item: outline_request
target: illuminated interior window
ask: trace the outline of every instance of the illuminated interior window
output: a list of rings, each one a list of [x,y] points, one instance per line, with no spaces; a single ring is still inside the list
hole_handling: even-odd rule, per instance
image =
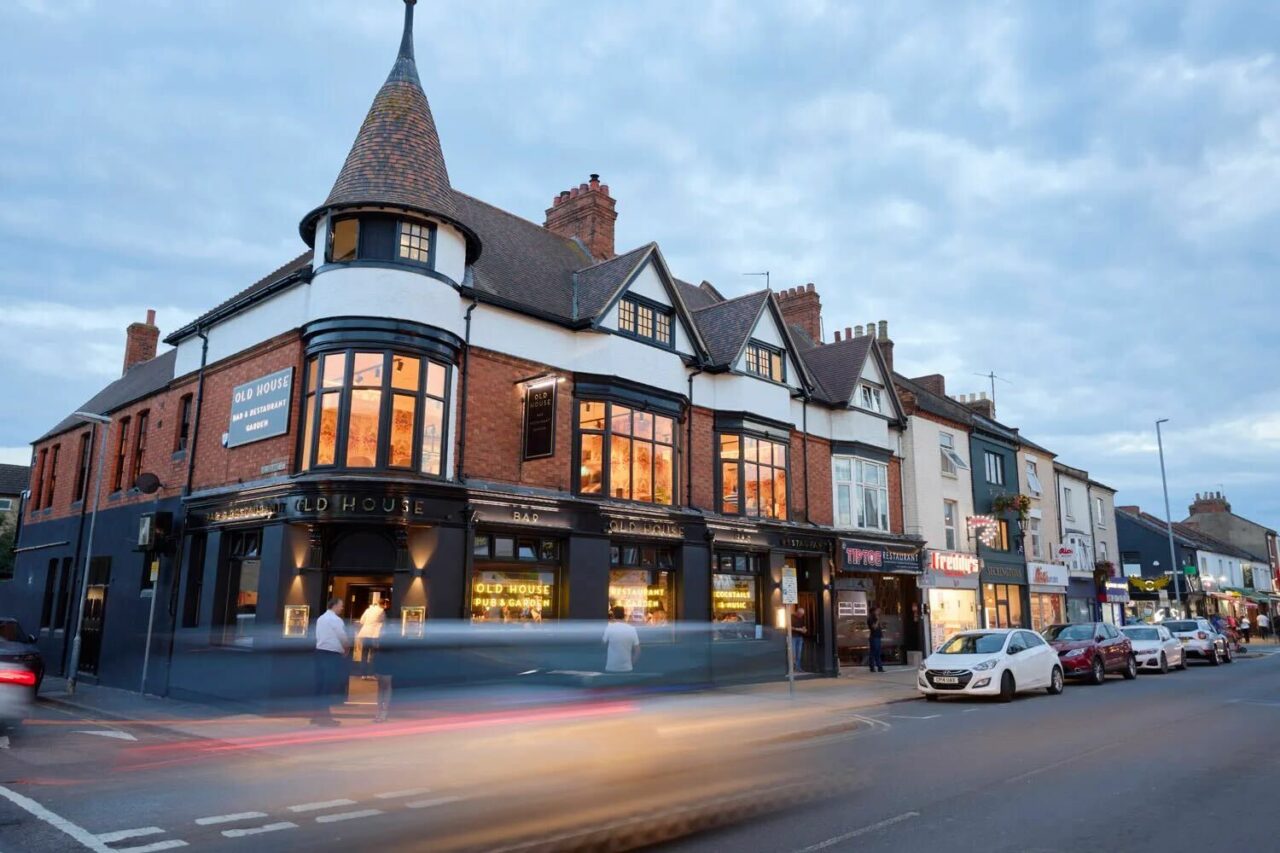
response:
[[[430,228],[423,225],[401,221],[400,226],[399,255],[401,258],[423,263],[427,263],[429,259],[430,239]]]
[[[746,347],[744,355],[744,365],[747,372],[777,382],[785,381],[784,361],[782,351],[764,344],[754,341],[749,341]]]
[[[721,490],[721,513],[783,519],[788,518],[788,445],[749,435],[721,434],[719,438]]]
[[[672,317],[670,309],[625,296],[618,302],[618,327],[620,331],[668,346],[671,344]]]
[[[674,418],[637,410],[618,404],[600,401],[579,401],[579,493],[602,494],[616,499],[670,505],[674,504],[676,476],[676,431]]]
[[[330,262],[342,262],[354,260],[357,255],[357,251],[359,232],[359,221],[353,217],[334,220],[331,227],[330,252]]]

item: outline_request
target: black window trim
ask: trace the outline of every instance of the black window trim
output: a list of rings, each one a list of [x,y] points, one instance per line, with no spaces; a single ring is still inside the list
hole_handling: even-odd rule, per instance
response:
[[[684,449],[681,442],[683,418],[662,408],[640,405],[628,399],[620,399],[608,394],[592,394],[579,396],[576,392],[573,398],[573,421],[572,489],[574,494],[582,497],[603,499],[642,506],[674,509],[681,506],[681,476]],[[640,501],[629,498],[618,498],[611,495],[608,490],[611,461],[612,415],[610,406],[621,405],[633,411],[669,418],[673,421],[672,440],[671,446],[673,450],[672,496],[671,503],[661,503],[656,500]],[[581,403],[599,402],[607,404],[604,420],[606,425],[603,430],[591,430],[589,434],[602,436],[602,466],[601,491],[597,493],[584,493],[581,488],[581,457],[583,428],[580,421]],[[666,446],[655,439],[652,443],[656,446]],[[656,470],[656,453],[653,462]]]
[[[789,522],[793,516],[792,461],[792,450],[789,440],[780,440],[774,433],[744,427],[737,429],[716,429],[713,434],[714,463],[713,496],[716,512],[724,516],[768,522]],[[783,469],[785,474],[787,488],[785,516],[780,519],[758,512],[754,515],[748,514],[745,509],[745,494],[744,487],[745,465],[741,455],[745,437],[754,438],[785,446],[787,450],[787,461]],[[721,457],[721,436],[734,435],[740,438],[740,446],[738,462],[738,479],[739,511],[735,513],[725,512],[723,505],[723,461]],[[770,465],[771,470],[780,467]]]
[[[766,343],[754,338],[749,338],[743,347],[742,360],[743,364],[742,373],[749,376],[776,384],[786,386],[788,381],[787,352],[785,348]],[[779,356],[782,374],[780,378],[775,378],[752,371],[747,366],[747,354],[753,345],[773,355]]]
[[[674,308],[652,299],[628,291],[618,298],[616,305],[618,320],[615,328],[610,330],[623,337],[653,346],[666,351],[675,351],[676,327],[678,319]],[[620,325],[621,305],[628,301],[640,306],[648,307],[656,313],[663,313],[670,320],[670,341],[665,343],[656,337],[656,320],[655,323],[655,336],[645,336],[636,331],[622,329]]]
[[[396,212],[366,210],[345,212],[340,214],[330,214],[326,223],[326,240],[323,256],[324,266],[346,266],[356,264],[387,264],[434,271],[437,264],[437,243],[438,223],[421,216],[409,216]],[[361,251],[361,239],[363,231],[363,221],[367,218],[390,219],[395,221],[393,251],[392,257],[387,258],[363,257]],[[334,227],[337,223],[352,219],[357,221],[356,257],[345,261],[333,260]],[[400,243],[406,223],[426,228],[428,232],[428,251],[426,261],[421,261],[403,257],[400,253]]]

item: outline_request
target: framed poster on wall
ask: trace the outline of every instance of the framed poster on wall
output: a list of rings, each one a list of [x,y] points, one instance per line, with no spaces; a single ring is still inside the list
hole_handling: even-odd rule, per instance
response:
[[[401,633],[402,637],[421,638],[424,634],[426,610],[425,606],[413,606],[411,607],[401,607]]]
[[[308,634],[310,609],[308,605],[286,605],[284,609],[283,636],[287,638],[305,638]]]

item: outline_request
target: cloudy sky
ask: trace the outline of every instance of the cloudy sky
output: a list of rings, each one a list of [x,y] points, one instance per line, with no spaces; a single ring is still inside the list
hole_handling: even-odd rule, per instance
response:
[[[1160,506],[1153,420],[1169,416],[1167,451],[1176,514],[1196,491],[1223,488],[1238,511],[1280,528],[1280,57],[1280,3],[1258,3],[735,2],[426,0],[418,6],[417,56],[455,187],[537,221],[555,193],[600,172],[618,200],[618,248],[657,240],[677,274],[736,295],[759,284],[742,273],[769,269],[775,287],[816,282],[830,330],[887,318],[904,374],[945,373],[952,394],[987,389],[977,372],[997,371],[998,417],[1121,491],[1120,502]],[[7,357],[0,421],[0,461],[28,461],[27,443],[120,373],[124,326],[154,307],[166,332],[300,252],[297,220],[323,199],[397,48],[401,11],[396,0],[97,0],[8,0],[0,9],[0,335]]]

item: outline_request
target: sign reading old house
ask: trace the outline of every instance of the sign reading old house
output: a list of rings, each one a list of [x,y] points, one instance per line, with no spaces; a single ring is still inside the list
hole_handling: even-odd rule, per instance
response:
[[[626,535],[675,539],[680,539],[684,538],[683,526],[674,522],[656,519],[645,519],[617,517],[607,518],[606,532],[612,535]]]
[[[523,428],[523,457],[525,461],[554,456],[555,449],[556,403],[557,382],[553,380],[540,384],[527,386],[525,390]]]
[[[236,386],[233,393],[226,446],[232,448],[265,439],[286,434],[288,430],[290,404],[292,393],[293,368],[289,367]]]

